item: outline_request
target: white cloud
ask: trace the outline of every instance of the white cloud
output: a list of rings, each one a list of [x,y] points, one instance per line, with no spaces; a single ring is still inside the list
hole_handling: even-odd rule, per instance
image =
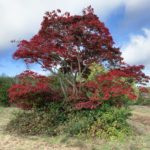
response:
[[[123,56],[126,62],[130,64],[144,64],[148,67],[150,68],[150,29],[143,29],[144,34],[134,35],[131,36],[129,41],[125,46],[124,44],[123,52]]]
[[[112,0],[108,1],[98,0],[73,0],[75,1],[67,0],[37,0],[0,0],[0,51],[5,48],[9,46],[11,40],[20,40],[26,38],[28,38],[35,34],[38,30],[43,16],[46,11],[50,11],[58,8],[64,11],[68,11],[72,13],[80,13],[82,9],[88,6],[88,5],[92,5],[92,7],[94,7],[96,13],[101,15],[102,18],[104,18],[109,14],[117,7],[121,4],[122,0]]]
[[[95,9],[96,14],[100,15],[100,18],[104,21],[114,10],[120,6],[124,6],[125,10],[125,15],[123,19],[123,26],[125,27],[132,24],[142,24],[149,22],[150,13],[145,13],[145,11],[149,12],[150,6],[150,0],[111,0],[107,1],[101,0],[72,0],[74,1],[68,0],[34,0],[0,0],[0,52],[11,45],[12,46],[10,42],[12,40],[16,40],[27,39],[31,37],[37,32],[40,27],[40,25],[43,16],[46,11],[50,11],[58,8],[64,11],[68,11],[72,13],[80,13],[82,9],[90,5]]]
[[[128,64],[135,65],[139,65],[141,64],[145,66],[144,72],[145,74],[150,76],[150,29],[148,29],[144,28],[143,31],[144,34],[139,34],[130,36],[130,38],[129,42],[124,45],[123,48],[122,55],[126,63],[127,62]],[[150,86],[150,82],[146,85],[149,86]]]

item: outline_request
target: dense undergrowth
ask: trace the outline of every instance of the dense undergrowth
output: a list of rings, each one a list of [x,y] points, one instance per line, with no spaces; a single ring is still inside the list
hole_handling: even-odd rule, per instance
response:
[[[94,110],[85,110],[79,111],[75,110],[71,112],[69,108],[68,109],[64,108],[62,104],[58,103],[59,104],[53,103],[52,103],[47,110],[25,111],[15,114],[15,118],[8,124],[6,130],[10,132],[15,133],[27,135],[36,135],[45,134],[51,136],[55,136],[63,134],[70,136],[82,136],[90,137],[113,138],[123,138],[128,135],[131,135],[131,130],[130,126],[126,123],[127,118],[131,115],[129,109],[123,108],[119,108],[111,107],[107,104],[102,106],[101,108],[98,108]]]

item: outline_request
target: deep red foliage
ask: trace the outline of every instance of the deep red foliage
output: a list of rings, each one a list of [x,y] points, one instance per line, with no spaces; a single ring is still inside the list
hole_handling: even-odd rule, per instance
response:
[[[60,99],[60,94],[53,89],[52,88],[50,84],[50,78],[45,77],[31,71],[27,70],[18,76],[18,84],[14,84],[8,91],[9,93],[10,103],[16,104],[17,106],[22,108],[25,109],[30,109],[34,106],[37,107],[41,107],[46,105],[52,101],[56,101]]]
[[[13,55],[14,59],[23,59],[27,63],[39,63],[44,69],[49,70],[57,76],[59,72],[63,73],[63,78],[59,77],[61,89],[64,96],[68,100],[76,101],[76,108],[80,109],[83,108],[90,108],[92,109],[103,103],[103,101],[107,101],[115,99],[121,99],[122,96],[126,96],[130,99],[136,99],[136,95],[135,95],[131,85],[133,83],[140,83],[144,84],[149,81],[150,78],[140,71],[145,67],[141,65],[137,66],[131,66],[123,62],[119,48],[114,47],[114,42],[109,31],[94,13],[93,9],[89,6],[88,8],[84,9],[82,15],[70,15],[70,13],[61,14],[60,10],[49,12],[45,15],[39,31],[30,41],[23,40],[19,43],[17,51]],[[27,98],[36,100],[38,96],[44,101],[56,99],[54,95],[58,95],[47,82],[48,79],[44,77],[28,71],[19,76],[20,85],[15,85],[9,90],[10,94],[9,94],[11,101],[20,103],[19,98],[25,102]],[[109,71],[104,74],[100,74],[94,79],[96,80],[85,82],[90,72],[89,66],[93,63],[96,63],[101,65]],[[54,73],[54,68],[59,70]],[[84,77],[84,82],[78,78],[83,79]],[[86,94],[89,92],[90,96]],[[42,97],[46,95],[46,97]]]
[[[87,109],[94,109],[100,105],[101,103],[97,101],[89,101],[85,102],[80,102],[75,105],[75,108],[78,109],[84,109],[82,108]]]
[[[132,86],[131,87],[131,83],[128,82],[128,78],[137,78],[133,76],[130,75],[132,74],[128,74],[125,72],[117,69],[115,70],[111,70],[108,72],[104,74],[98,75],[95,80],[86,82],[84,86],[87,88],[86,92],[88,92],[90,96],[87,96],[86,101],[82,101],[76,104],[76,107],[77,109],[88,108],[92,109],[97,107],[97,106],[102,104],[106,101],[114,101],[112,105],[120,105],[120,107],[123,103],[122,101],[123,97],[127,97],[130,100],[135,100],[137,97]]]
[[[128,77],[133,78],[135,79],[133,80],[137,83],[141,84],[145,84],[149,82],[150,78],[150,77],[145,75],[142,71],[143,68],[144,70],[144,66],[142,65],[136,65],[138,66],[135,65],[131,66],[126,64],[125,66],[120,66],[118,70],[120,70],[124,72],[124,73],[128,75]]]
[[[114,43],[109,31],[105,26],[94,13],[92,8],[88,7],[87,9],[83,10],[83,15],[79,15],[71,16],[68,12],[60,16],[59,11],[47,12],[41,25],[42,25],[40,30],[37,35],[36,35],[29,41],[24,40],[20,42],[18,46],[18,50],[14,54],[14,58],[17,59],[23,58],[27,63],[32,63],[36,62],[41,64],[43,68],[50,69],[55,66],[59,64],[61,66],[65,66],[66,67],[71,64],[72,68],[78,70],[78,63],[80,63],[82,71],[84,66],[93,62],[102,63],[106,62],[110,65],[115,65],[122,60],[121,53],[117,47],[116,49],[113,45]]]

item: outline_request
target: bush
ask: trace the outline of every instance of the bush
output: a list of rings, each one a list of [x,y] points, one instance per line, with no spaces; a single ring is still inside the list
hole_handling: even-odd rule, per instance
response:
[[[79,109],[85,108],[88,109],[94,109],[100,105],[102,105],[106,103],[108,103],[112,106],[120,107],[126,105],[128,101],[133,101],[137,99],[137,96],[135,90],[132,85],[132,84],[127,81],[128,80],[130,79],[130,76],[123,71],[118,69],[114,69],[106,72],[104,72],[101,74],[96,75],[95,78],[86,82],[82,83],[82,94],[84,93],[85,98],[80,100],[76,105],[76,108]]]
[[[89,137],[93,137],[110,138],[119,138],[124,137],[130,134],[130,128],[126,121],[127,119],[131,114],[129,109],[125,108],[119,108],[111,107],[108,105],[103,105],[102,107],[94,110],[87,110],[77,111],[69,115],[68,118],[67,122],[65,124],[65,128],[64,132],[70,135],[85,135]]]
[[[12,85],[14,83],[14,79],[9,77],[0,77],[0,105],[5,106],[9,106],[9,104],[8,91],[7,93],[8,90]]]
[[[111,107],[108,105],[104,105],[100,108],[93,110],[78,110],[80,111],[75,110],[69,111],[71,109],[63,107],[65,106],[61,103],[51,103],[51,105],[49,105],[49,109],[44,110],[30,111],[25,111],[16,115],[15,119],[10,122],[7,127],[7,131],[14,132],[14,131],[20,134],[26,134],[30,135],[47,134],[51,136],[63,134],[70,136],[86,136],[91,137],[112,138],[120,138],[125,137],[125,136],[130,134],[130,128],[126,121],[126,119],[130,116],[130,112],[128,109],[124,108],[119,108]]]
[[[92,125],[90,128],[90,132],[89,130],[90,135],[95,136],[97,136],[103,138],[124,138],[126,136],[131,134],[131,130],[127,122],[126,121],[127,119],[131,114],[129,110],[125,108],[119,108],[121,109],[110,107],[112,108],[107,109]]]
[[[49,110],[48,108],[44,109],[38,109],[34,110],[22,111],[18,113],[16,113],[14,119],[10,121],[6,128],[6,131],[13,132],[20,134],[33,135],[45,134],[50,135],[56,135],[56,129],[66,120],[66,116],[63,110],[62,104],[55,103],[51,103],[49,106]]]
[[[15,84],[8,90],[9,92],[10,103],[14,104],[19,107],[25,109],[40,108],[48,106],[48,104],[54,101],[60,100],[61,96],[60,92],[56,91],[52,86],[51,82],[51,78],[46,77],[38,74],[28,70],[17,76],[18,82],[18,84]]]

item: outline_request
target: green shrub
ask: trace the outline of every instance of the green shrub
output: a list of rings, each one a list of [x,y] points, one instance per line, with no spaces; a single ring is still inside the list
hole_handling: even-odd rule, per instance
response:
[[[20,134],[34,135],[41,134],[52,134],[50,130],[48,129],[52,129],[51,120],[50,116],[45,113],[41,111],[42,112],[35,112],[29,111],[31,112],[27,112],[19,113],[17,114],[15,119],[11,121],[7,127],[7,132],[8,130],[10,131],[14,131]]]
[[[127,119],[131,114],[129,110],[125,108],[118,108],[112,107],[108,109],[106,109],[106,110],[91,126],[89,131],[90,135],[95,136],[97,136],[103,138],[120,138],[125,137],[125,136],[130,134],[131,131],[129,126],[127,122],[126,121]]]
[[[109,105],[105,105],[100,108],[95,110],[87,110],[77,111],[69,115],[68,118],[67,123],[66,121],[65,126],[66,130],[63,131],[66,133],[72,135],[85,135],[89,137],[93,137],[110,138],[120,138],[125,137],[125,136],[130,134],[130,128],[126,121],[127,119],[131,114],[129,109],[125,108],[120,108],[110,107]]]
[[[120,138],[124,137],[130,133],[130,128],[126,121],[129,116],[130,116],[130,112],[128,109],[124,108],[119,108],[111,107],[108,105],[104,105],[100,108],[93,110],[79,110],[81,111],[73,110],[69,111],[69,108],[65,108],[63,104],[57,103],[52,103],[49,107],[49,109],[43,110],[29,111],[25,111],[21,113],[16,114],[15,119],[12,120],[8,125],[6,129],[11,132],[15,132],[23,134],[33,135],[42,134],[47,134],[51,136],[63,134],[70,136],[86,136],[91,137],[112,138]]]
[[[60,124],[66,120],[66,117],[62,107],[61,108],[61,104],[53,103],[49,106],[49,109],[46,108],[46,110],[42,109],[40,110],[36,110],[22,111],[18,113],[16,113],[14,119],[10,121],[6,128],[7,131],[11,132],[15,132],[19,134],[36,135],[41,134],[56,135],[55,131]]]
[[[0,77],[0,105],[4,106],[8,106],[9,105],[8,96],[8,92],[7,92],[10,87],[14,82],[14,79],[9,77]]]

